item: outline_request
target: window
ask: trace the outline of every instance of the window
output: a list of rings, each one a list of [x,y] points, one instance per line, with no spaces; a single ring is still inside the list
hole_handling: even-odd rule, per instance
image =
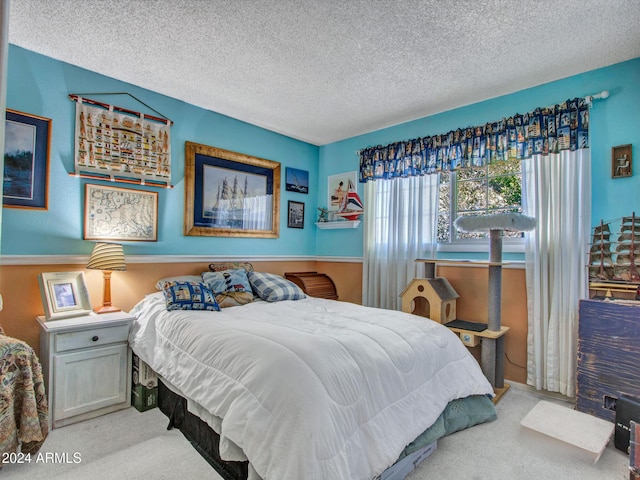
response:
[[[467,243],[488,238],[488,232],[459,232],[453,225],[453,221],[460,215],[480,215],[513,212],[522,213],[522,177],[520,160],[510,160],[494,162],[483,167],[475,167],[440,173],[439,207],[438,218],[438,241],[440,245],[446,244]],[[522,232],[505,232],[505,240],[509,238],[523,238]]]

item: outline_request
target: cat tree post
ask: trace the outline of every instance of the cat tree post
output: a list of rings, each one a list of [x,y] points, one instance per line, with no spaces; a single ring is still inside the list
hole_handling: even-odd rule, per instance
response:
[[[501,296],[502,274],[502,243],[503,229],[490,229],[488,288],[488,330],[493,331],[500,331],[501,323]],[[492,344],[482,347],[481,360],[485,374],[494,388],[504,388],[504,336],[494,339],[483,339],[483,343]]]
[[[501,296],[502,274],[502,238],[504,230],[519,231],[525,231],[532,230],[535,226],[535,219],[519,214],[509,213],[479,216],[458,217],[454,224],[459,230],[467,232],[482,231],[488,230],[490,236],[489,255],[488,290],[488,317],[487,330],[498,333],[501,329]],[[504,359],[505,355],[504,336],[500,336],[496,338],[482,338],[481,365],[484,374],[494,388],[500,389],[504,387]]]

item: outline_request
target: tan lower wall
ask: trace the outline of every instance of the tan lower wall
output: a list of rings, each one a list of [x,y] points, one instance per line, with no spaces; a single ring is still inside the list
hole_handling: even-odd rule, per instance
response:
[[[502,268],[501,325],[511,327],[505,336],[505,378],[514,381],[526,384],[527,346],[527,310],[525,268]],[[438,266],[437,275],[446,278],[460,296],[456,305],[456,312],[459,319],[486,323],[488,314],[488,271],[487,267],[449,266]],[[480,346],[470,348],[478,360],[480,357]]]
[[[92,305],[97,306],[102,303],[102,272],[93,270],[86,270],[83,265],[57,265],[0,265],[0,290],[4,299],[4,309],[0,314],[0,322],[8,335],[26,341],[37,351],[39,350],[39,331],[35,317],[43,314],[43,310],[37,276],[43,272],[84,271]],[[526,384],[526,353],[527,319],[525,282],[523,269],[503,269],[502,324],[511,327],[505,338],[505,348],[508,359],[505,363],[505,378]],[[173,275],[198,274],[208,269],[208,263],[129,263],[127,272],[114,272],[112,276],[112,303],[124,310],[129,310],[146,294],[155,291],[155,284],[158,279]],[[252,262],[256,270],[275,273],[317,271],[329,275],[336,285],[339,300],[360,304],[362,300],[362,263],[352,262],[306,261],[266,261]],[[487,269],[452,266],[438,266],[438,275],[446,277],[460,296],[457,303],[458,318],[486,322],[487,308]],[[479,359],[479,346],[471,350]]]
[[[38,275],[43,272],[84,271],[92,306],[102,305],[103,279],[101,271],[84,269],[86,264],[77,265],[69,264],[48,264],[44,265],[0,265],[0,288],[4,301],[4,309],[0,313],[0,322],[7,335],[21,339],[39,351],[39,330],[35,317],[44,314],[38,281]],[[113,272],[111,280],[112,298],[113,305],[128,311],[146,294],[155,291],[155,284],[158,279],[174,275],[199,274],[208,269],[208,263],[128,263],[126,272]],[[317,271],[328,274],[334,281],[340,300],[361,303],[361,283],[362,267],[360,263],[342,263],[318,262],[311,261],[264,261],[252,262],[256,270],[275,273],[283,275],[287,272]]]

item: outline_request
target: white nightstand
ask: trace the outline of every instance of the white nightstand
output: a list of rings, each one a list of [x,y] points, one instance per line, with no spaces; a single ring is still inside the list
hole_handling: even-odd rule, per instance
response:
[[[40,327],[40,359],[48,395],[50,428],[56,428],[125,408],[130,407],[131,383],[131,357],[128,345],[128,334],[133,318],[126,311],[104,314],[94,314],[65,319],[46,321],[44,316],[36,317]]]

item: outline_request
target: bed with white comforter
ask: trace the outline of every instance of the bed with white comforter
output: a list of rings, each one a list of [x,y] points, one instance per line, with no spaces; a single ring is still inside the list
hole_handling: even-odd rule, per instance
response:
[[[214,312],[190,311],[166,311],[163,293],[147,295],[131,312],[137,317],[130,335],[131,348],[163,378],[202,410],[221,420],[214,427],[220,436],[222,457],[228,460],[248,459],[251,469],[264,480],[370,480],[394,463],[405,446],[433,424],[450,401],[471,395],[494,394],[477,363],[453,332],[436,322],[410,314],[309,297],[302,300],[271,303],[259,301]]]

